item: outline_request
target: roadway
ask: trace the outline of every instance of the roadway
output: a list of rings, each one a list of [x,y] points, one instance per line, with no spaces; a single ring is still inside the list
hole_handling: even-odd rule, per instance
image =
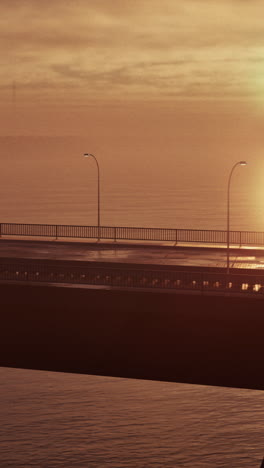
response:
[[[226,248],[203,247],[164,245],[117,243],[72,242],[44,240],[33,240],[3,239],[0,239],[0,257],[15,258],[61,260],[101,262],[116,262],[132,264],[165,265],[172,265],[206,267],[215,267],[224,268],[226,265]],[[230,250],[230,268],[264,269],[264,251],[256,249],[235,248]]]

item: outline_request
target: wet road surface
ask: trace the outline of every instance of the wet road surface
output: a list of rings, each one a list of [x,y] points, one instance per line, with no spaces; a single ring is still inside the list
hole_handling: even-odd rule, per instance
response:
[[[80,261],[133,263],[159,265],[174,265],[208,267],[226,267],[226,248],[217,248],[166,246],[130,244],[96,243],[72,242],[29,240],[18,240],[0,239],[0,257],[20,258]],[[230,251],[230,267],[237,268],[241,268],[264,269],[264,251],[249,249],[236,249]]]

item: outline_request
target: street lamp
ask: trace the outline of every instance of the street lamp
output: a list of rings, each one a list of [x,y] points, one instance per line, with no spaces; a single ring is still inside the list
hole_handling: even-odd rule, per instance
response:
[[[98,162],[96,158],[93,154],[89,153],[85,153],[84,156],[85,157],[92,157],[95,161],[97,166],[98,180],[97,188],[98,190],[98,214],[97,219],[98,219],[97,223],[98,227],[98,241],[100,241],[100,171]]]
[[[235,163],[231,170],[228,181],[227,201],[227,274],[229,274],[229,254],[230,236],[230,190],[231,178],[234,170],[238,165],[243,166],[247,165],[247,162],[245,161],[240,161],[236,163]]]

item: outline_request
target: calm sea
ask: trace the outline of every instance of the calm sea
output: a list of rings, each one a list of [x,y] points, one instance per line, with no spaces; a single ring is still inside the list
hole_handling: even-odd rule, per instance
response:
[[[1,368],[0,376],[0,467],[124,467],[198,467],[259,468],[264,454],[264,392],[158,382],[55,373]],[[139,142],[133,147],[123,138],[119,147],[101,145],[94,150],[88,138],[11,138],[0,138],[1,165],[0,178],[1,222],[14,222],[80,224],[96,224],[96,168],[93,160],[83,159],[82,152],[95,151],[101,168],[102,224],[106,225],[222,229],[226,227],[226,193],[229,171],[236,159],[224,160],[212,159],[196,147],[197,158],[188,157],[186,146],[166,153],[160,146],[150,154],[145,153]],[[248,167],[236,169],[232,179],[231,229],[264,230],[264,194],[260,176],[262,161],[256,157]]]

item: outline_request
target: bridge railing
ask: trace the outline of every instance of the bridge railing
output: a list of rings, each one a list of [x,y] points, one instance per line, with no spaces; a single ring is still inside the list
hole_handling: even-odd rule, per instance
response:
[[[120,240],[135,241],[149,241],[181,243],[218,244],[226,244],[227,240],[227,234],[225,230],[184,229],[151,228],[137,227],[119,227],[103,226],[99,227],[95,226],[69,225],[37,224],[11,223],[0,223],[0,236],[42,237],[53,238],[70,238],[111,240],[116,241]],[[242,246],[251,245],[260,246],[264,246],[264,232],[244,231],[230,231],[230,244]]]
[[[0,281],[14,281],[19,282],[76,284],[93,286],[116,287],[171,290],[174,291],[179,290],[194,291],[202,293],[210,292],[231,294],[236,293],[248,294],[258,296],[264,298],[264,274],[246,273],[240,274],[231,272],[228,276],[224,271],[215,272],[209,271],[172,270],[148,268],[138,268],[134,267],[101,265],[75,265],[71,263],[63,262],[39,261],[12,260],[8,258],[2,258],[0,261]]]

